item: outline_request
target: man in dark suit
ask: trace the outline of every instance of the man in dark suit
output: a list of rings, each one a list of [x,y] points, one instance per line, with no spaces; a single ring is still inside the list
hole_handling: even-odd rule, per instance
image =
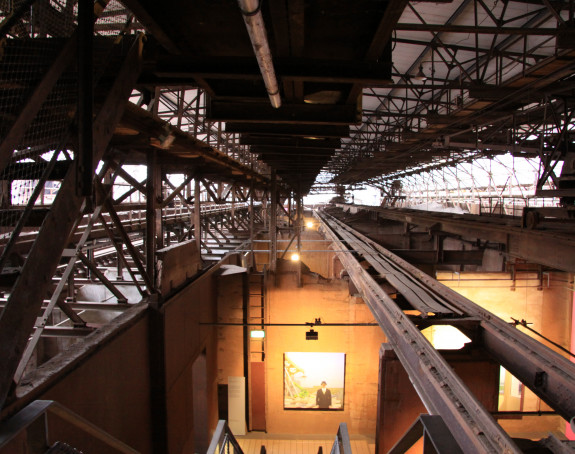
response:
[[[322,381],[320,390],[319,388],[316,395],[316,404],[320,409],[323,408],[327,409],[331,406],[332,400],[331,394],[330,390],[326,388],[327,385],[325,381]]]

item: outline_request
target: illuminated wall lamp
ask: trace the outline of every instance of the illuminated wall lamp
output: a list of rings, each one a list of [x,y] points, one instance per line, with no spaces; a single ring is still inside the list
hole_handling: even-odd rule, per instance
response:
[[[292,259],[290,260],[296,262],[300,260],[300,257],[298,253],[293,253],[290,258]]]
[[[250,337],[253,339],[264,339],[265,337],[265,331],[263,330],[251,330],[250,333]]]

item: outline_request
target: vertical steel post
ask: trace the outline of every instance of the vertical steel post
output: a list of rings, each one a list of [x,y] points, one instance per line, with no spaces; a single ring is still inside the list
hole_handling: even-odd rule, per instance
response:
[[[249,222],[250,228],[250,239],[251,261],[251,267],[256,271],[256,266],[254,250],[254,241],[255,237],[254,232],[254,215],[255,217],[254,208],[254,186],[253,179],[250,183],[250,203],[249,208],[250,218]]]
[[[275,170],[271,170],[271,193],[270,210],[269,233],[270,247],[269,268],[272,273],[276,273],[277,259],[277,187],[276,174]]]
[[[147,161],[146,205],[147,216],[146,217],[146,270],[149,277],[155,282],[156,273],[155,266],[155,251],[163,246],[163,236],[161,220],[161,210],[158,203],[158,195],[159,191],[158,186],[160,182],[160,172],[157,163],[157,152],[154,148],[148,152]]]
[[[301,254],[301,243],[302,221],[302,201],[300,189],[298,183],[298,190],[296,194],[296,223],[295,223],[297,231],[297,244],[296,248],[299,259],[297,270],[297,283],[298,287],[303,287],[302,276],[302,266],[303,264]]]
[[[200,196],[200,181],[197,175],[194,179],[195,186],[194,187],[194,235],[198,251],[201,255],[201,216],[200,209],[201,211]]]
[[[236,187],[234,183],[230,183],[232,184],[231,191],[232,196],[231,207],[231,218],[232,222],[231,222],[233,230],[234,229],[238,227],[239,227],[236,223],[236,218],[235,220],[236,212],[235,208],[236,202]]]
[[[89,198],[85,201],[90,206],[92,191],[92,181],[94,176],[93,159],[93,55],[94,7],[92,2],[80,1],[78,7],[78,135],[78,154],[76,162],[77,182],[77,194]]]

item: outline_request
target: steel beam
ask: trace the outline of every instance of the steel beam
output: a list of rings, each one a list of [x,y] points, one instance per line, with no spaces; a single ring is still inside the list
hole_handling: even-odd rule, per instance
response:
[[[196,175],[194,178],[194,210],[193,217],[194,231],[194,235],[198,252],[202,253],[201,252],[201,211],[200,198],[201,194],[200,187],[200,180]]]
[[[413,424],[399,441],[388,452],[388,454],[402,454],[406,452],[423,436],[424,438],[424,453],[433,452],[437,454],[463,454],[463,452],[453,437],[449,429],[440,416],[434,415],[421,415]],[[431,452],[428,447],[432,447]]]
[[[92,199],[92,182],[94,174],[93,159],[93,94],[94,82],[93,78],[94,62],[93,56],[94,52],[93,40],[94,36],[94,22],[93,5],[89,2],[79,2],[78,7],[78,73],[78,151],[76,160],[77,182],[77,194]]]
[[[146,267],[148,275],[152,278],[153,282],[156,282],[155,252],[163,247],[163,236],[161,218],[161,209],[158,200],[158,186],[160,183],[160,173],[157,164],[157,151],[154,149],[149,149],[147,156],[147,176],[145,192],[146,194]]]
[[[272,168],[271,179],[271,191],[269,231],[270,247],[269,268],[272,273],[275,273],[277,261],[277,187],[276,172]]]
[[[568,421],[575,416],[575,365],[565,358],[508,324],[499,319],[482,320],[480,335],[485,348],[500,364]]]
[[[468,316],[479,320],[482,329],[480,336],[487,351],[524,384],[567,420],[571,419],[575,414],[575,364],[531,337],[513,327],[493,314],[437,281],[368,238],[356,232],[355,235],[387,259],[397,265],[419,289],[418,293],[425,292],[449,303]]]
[[[52,279],[77,217],[81,210],[84,198],[75,194],[75,176],[73,171],[69,171],[63,182],[50,212],[46,218],[5,307],[0,317],[0,395],[0,408],[3,407],[13,383],[13,377],[42,304],[43,297],[52,285]],[[103,155],[113,134],[115,126],[119,121],[141,69],[143,39],[139,38],[134,44],[122,66],[112,87],[103,105],[94,122],[94,169]]]
[[[506,245],[506,251],[509,255],[564,271],[575,272],[575,239],[572,234],[546,230],[527,230],[520,228],[521,221],[517,220],[514,225],[508,225],[513,221],[490,218],[483,216],[434,213],[429,213],[419,210],[397,209],[391,209],[359,205],[358,208],[368,211],[376,212],[382,218],[405,222],[432,229],[437,232],[445,232],[465,238],[482,239]]]
[[[352,254],[343,252],[335,252],[384,332],[423,402],[430,414],[440,415],[451,430],[462,450],[467,453],[517,453],[521,452],[509,437],[480,403],[447,363],[425,338],[399,307],[362,266]],[[323,221],[322,229],[327,237],[335,243],[338,251],[350,247],[368,257],[376,252],[372,247],[348,232],[322,214],[319,218]]]

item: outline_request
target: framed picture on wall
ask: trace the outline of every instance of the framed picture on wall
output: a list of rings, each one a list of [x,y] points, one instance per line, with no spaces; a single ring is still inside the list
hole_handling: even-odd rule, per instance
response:
[[[345,353],[305,352],[285,352],[284,357],[284,409],[311,410],[343,410],[344,406],[345,374],[345,363],[346,357]]]

